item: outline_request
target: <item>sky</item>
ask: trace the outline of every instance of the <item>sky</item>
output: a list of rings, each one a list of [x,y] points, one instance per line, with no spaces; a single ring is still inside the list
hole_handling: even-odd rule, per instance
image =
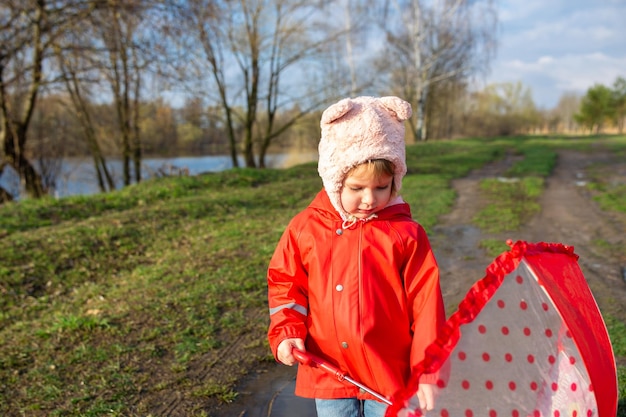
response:
[[[535,104],[542,109],[554,109],[563,93],[585,94],[588,88],[601,84],[611,88],[618,75],[626,78],[626,0],[498,0],[499,42],[496,56],[491,65],[491,71],[486,80],[487,83],[514,83],[519,81],[531,90]]]

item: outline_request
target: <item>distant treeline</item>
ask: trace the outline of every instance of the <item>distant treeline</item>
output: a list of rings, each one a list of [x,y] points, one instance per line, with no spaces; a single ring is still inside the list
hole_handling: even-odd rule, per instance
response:
[[[474,77],[489,70],[497,42],[498,12],[493,0],[436,2],[352,0],[303,1],[297,0],[239,1],[190,0],[129,0],[123,1],[77,0],[2,2],[0,8],[0,173],[11,168],[19,177],[25,194],[36,199],[50,193],[46,178],[55,174],[51,162],[69,156],[88,155],[93,161],[101,191],[114,189],[106,158],[122,159],[124,185],[140,182],[143,156],[165,156],[227,154],[235,167],[266,168],[266,155],[274,150],[314,148],[319,137],[319,112],[340,98],[361,95],[396,95],[412,103],[413,115],[407,122],[407,142],[445,138],[495,136],[541,132],[587,132],[622,128],[625,95],[622,79],[612,88],[590,90],[588,99],[566,94],[554,110],[537,109],[530,90],[520,83],[490,85],[478,91],[471,87]],[[0,186],[0,202],[12,198]]]

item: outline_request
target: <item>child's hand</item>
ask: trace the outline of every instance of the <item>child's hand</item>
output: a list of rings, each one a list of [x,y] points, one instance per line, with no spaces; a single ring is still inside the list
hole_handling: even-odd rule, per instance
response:
[[[282,363],[289,366],[293,366],[298,360],[293,356],[292,351],[295,348],[300,349],[298,350],[306,351],[303,339],[297,338],[284,339],[278,346],[277,351],[277,359]]]
[[[430,384],[424,384],[420,383],[416,396],[417,395],[419,402],[420,408],[423,410],[432,410],[435,405],[435,400],[437,393],[438,389],[436,385]]]

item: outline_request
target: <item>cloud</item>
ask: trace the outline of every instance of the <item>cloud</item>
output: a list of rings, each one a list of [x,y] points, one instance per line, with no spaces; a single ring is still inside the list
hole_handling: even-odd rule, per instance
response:
[[[532,89],[534,100],[540,107],[549,108],[553,107],[564,93],[574,92],[581,95],[585,94],[586,90],[596,84],[611,86],[618,76],[626,77],[626,55],[619,57],[613,57],[599,52],[587,54],[567,54],[559,57],[549,56],[542,56],[532,61],[526,61],[515,59],[498,63],[491,78],[490,82],[519,82]]]
[[[555,0],[548,2],[541,0],[504,0],[500,10],[501,32],[499,50],[488,82],[521,82],[532,89],[535,101],[540,107],[549,108],[554,107],[562,94],[572,92],[583,94],[595,84],[611,85],[618,76],[626,77],[626,26],[623,22],[626,15],[626,2],[619,0],[602,0],[591,2],[584,0],[561,1]]]

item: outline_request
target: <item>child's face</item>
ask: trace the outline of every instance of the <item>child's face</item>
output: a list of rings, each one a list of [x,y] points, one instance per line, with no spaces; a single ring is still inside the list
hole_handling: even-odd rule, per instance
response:
[[[360,219],[368,217],[384,208],[390,202],[392,195],[392,189],[393,175],[384,174],[376,175],[365,167],[365,165],[354,170],[345,178],[340,196],[342,206],[348,213]]]

